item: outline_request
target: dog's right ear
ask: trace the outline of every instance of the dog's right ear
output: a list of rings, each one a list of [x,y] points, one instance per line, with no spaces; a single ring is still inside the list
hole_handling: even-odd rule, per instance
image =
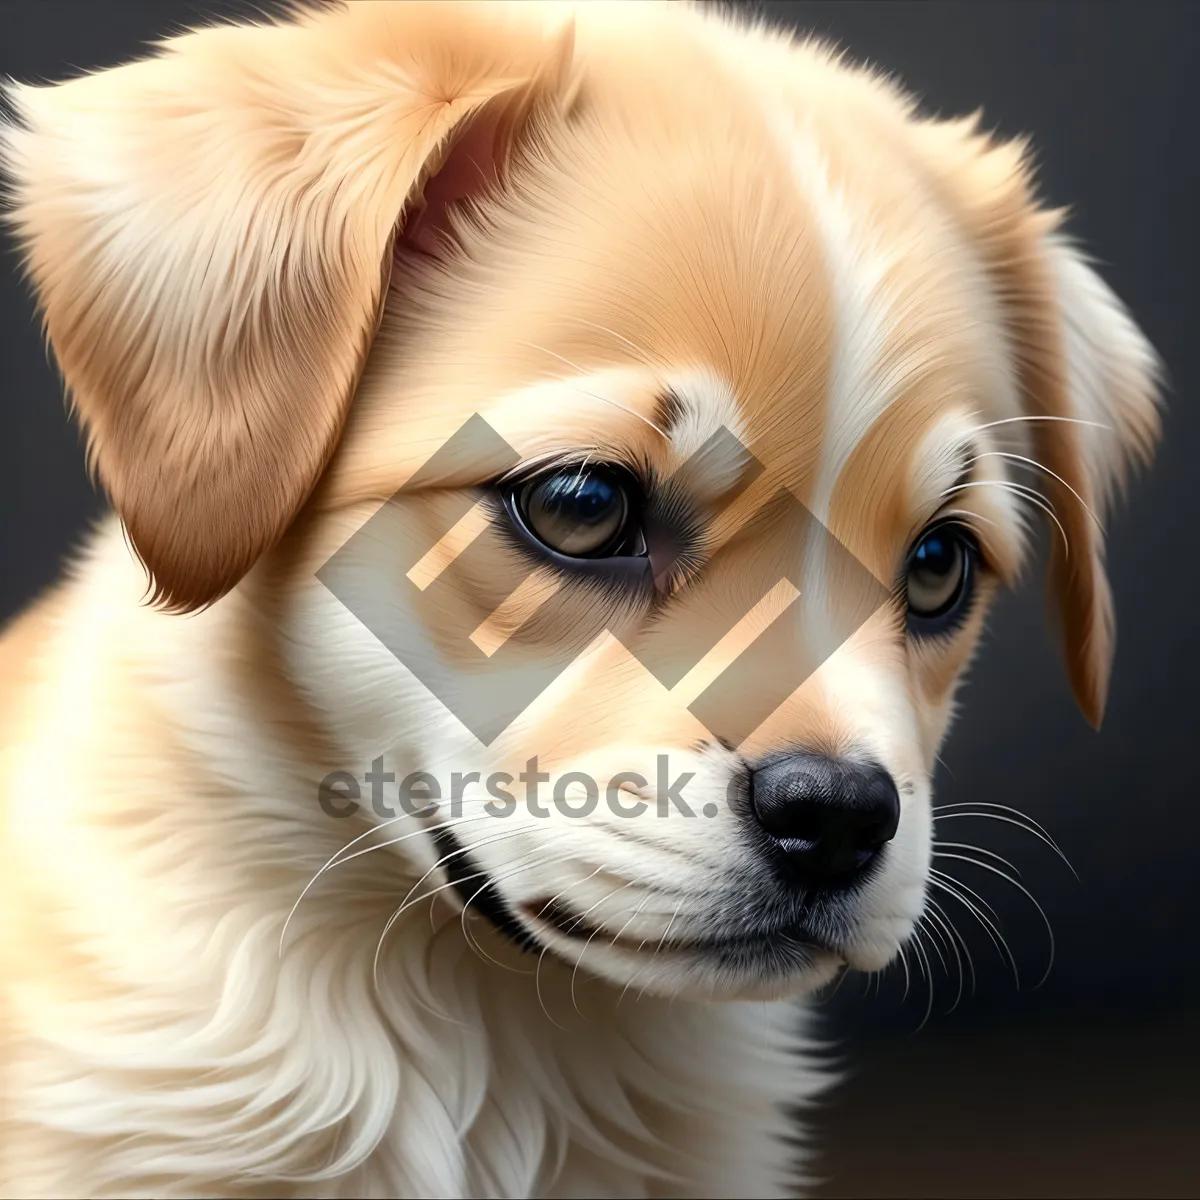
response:
[[[89,458],[151,576],[154,601],[176,612],[200,608],[226,593],[284,532],[312,489],[333,451],[382,311],[397,232],[427,251],[444,207],[490,180],[535,105],[565,96],[573,47],[572,28],[543,29],[538,10],[421,4],[323,10],[283,24],[217,27],[165,42],[156,57],[50,87],[13,86],[7,94],[16,116],[0,143],[12,181],[12,217],[43,310],[46,328],[88,439]]]

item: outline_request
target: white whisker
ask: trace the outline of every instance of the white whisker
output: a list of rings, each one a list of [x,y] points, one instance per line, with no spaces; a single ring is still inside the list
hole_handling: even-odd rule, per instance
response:
[[[464,902],[460,915],[460,923],[465,940],[478,957],[513,973],[520,974],[531,973],[502,963],[486,952],[468,928],[467,917],[471,905],[483,892],[525,872],[534,858],[542,851],[543,847],[539,845],[522,856],[514,868],[500,875],[489,875],[484,884],[478,889]],[[493,838],[482,844],[489,847],[503,838]],[[549,840],[553,841],[562,840],[560,835]]]
[[[548,943],[543,943],[543,948],[539,954],[537,963],[535,967],[535,990],[541,1007],[548,1020],[558,1028],[566,1030],[556,1022],[550,1014],[541,992],[540,974],[542,965],[549,948]],[[577,880],[562,889],[542,905],[538,911],[538,915],[544,912],[568,892],[587,882],[603,870],[603,866],[598,866],[593,872],[581,880]]]
[[[682,899],[676,907],[670,920],[650,957],[651,964],[661,951],[685,902]],[[637,1000],[640,1001],[650,983],[646,983],[639,992]],[[639,951],[645,944],[644,940],[639,946]]]
[[[1069,540],[1061,523],[1051,503],[1033,488],[1008,480],[985,480],[960,483],[941,493],[943,498],[969,488],[993,486],[1005,490],[1035,506],[1046,514],[1055,524],[1063,541],[1065,557],[1069,557],[1070,549]]]
[[[631,349],[644,362],[648,363],[652,360],[650,355],[628,338],[607,327],[591,321],[582,319],[574,319],[574,323],[591,328],[607,334],[618,340]]]
[[[987,863],[961,856],[945,855],[946,858],[958,858],[997,875],[1025,895],[1039,914],[1047,930],[1050,946],[1049,960],[1046,969],[1034,988],[1042,986],[1052,970],[1056,951],[1056,943],[1052,927],[1043,907],[1025,886],[998,868]]]
[[[954,955],[958,973],[958,987],[955,999],[949,1011],[953,1012],[961,1001],[965,983],[962,959],[956,942],[947,921],[939,908],[931,901],[929,911],[925,914],[932,924],[940,928],[946,939],[948,947]]]
[[[1021,811],[1010,806],[981,801],[954,803],[933,807],[935,820],[946,820],[956,817],[970,817],[993,820],[1013,825],[1036,837],[1050,848],[1063,862],[1078,880],[1078,873],[1056,841],[1042,825]],[[981,811],[986,809],[995,809],[1001,812]],[[1014,814],[1009,816],[1000,813]]]
[[[611,398],[582,389],[566,380],[559,380],[573,387],[577,391],[592,398],[612,406],[643,422],[666,440],[670,440],[669,435],[648,418],[643,415]],[[542,352],[560,361],[584,375],[588,374],[582,367],[561,355],[537,344],[526,342],[520,342],[519,344]]]
[[[906,953],[905,948],[902,944],[899,948],[899,957],[903,969],[905,982],[901,1002],[903,1004],[909,994],[911,983],[911,974]]]
[[[921,929],[928,935],[930,947],[936,955],[944,973],[949,974],[948,963],[942,952],[941,947],[944,943],[944,937],[941,932],[936,930],[929,918],[930,913],[923,913],[917,923],[917,928]]]
[[[931,882],[933,887],[944,892],[964,906],[984,930],[1003,961],[1008,964],[1013,973],[1016,987],[1020,990],[1020,979],[1019,970],[1014,956],[996,921],[992,919],[994,912],[978,893],[957,878],[932,869]]]
[[[388,934],[406,910],[456,884],[456,880],[450,880],[429,891],[414,896],[421,885],[433,873],[452,859],[467,853],[474,849],[479,849],[523,832],[521,828],[485,840],[477,846],[458,848],[440,857],[411,888],[402,902],[392,913],[385,924],[377,943],[373,965],[373,976],[378,987],[378,967],[384,944]],[[458,882],[485,876],[486,872],[481,870],[462,877]],[[494,819],[487,814],[483,814],[483,819]],[[522,859],[523,864],[528,859],[528,855]]]
[[[957,508],[941,510],[939,515],[943,517],[952,516],[961,516],[969,518],[973,522],[977,521],[998,529],[1002,528],[1000,524],[972,510],[968,510]]]
[[[912,944],[922,966],[922,974],[927,983],[928,993],[928,1000],[922,1020],[914,1031],[914,1035],[922,1030],[928,1022],[932,1013],[934,1001],[934,984],[932,970],[922,944],[920,936],[921,931],[918,927],[917,934]]]
[[[576,959],[571,975],[570,984],[570,995],[573,1007],[578,1014],[582,1016],[576,998],[576,978],[582,961],[587,949],[596,935],[601,932],[599,924],[586,940]],[[612,890],[579,916],[576,923],[581,923],[596,909],[620,892],[633,885],[631,880]]]
[[[348,855],[345,853],[372,834],[402,820],[423,815],[433,811],[435,806],[431,806],[413,813],[405,813],[370,827],[340,849],[316,872],[305,886],[289,911],[281,930],[278,951],[282,956],[287,929],[300,904],[317,881],[332,868],[358,857],[372,849],[379,849],[389,846],[426,831],[422,829],[398,839],[390,840]]]
[[[978,425],[973,427],[973,431],[980,431],[1010,424],[1030,422],[1060,422],[1102,429],[1112,432],[1112,426],[1101,422],[1064,416],[1035,414],[996,420]]]
[[[1016,876],[1020,878],[1020,870],[1006,858],[990,850],[971,844],[939,840],[934,843],[933,857],[940,857],[939,848],[943,847],[973,852],[995,860],[1012,870]]]
[[[934,897],[930,896],[927,901],[944,923],[946,927],[961,948],[968,969],[971,977],[971,990],[974,995],[977,982],[977,978],[973,960],[968,943],[960,930],[947,912]]]
[[[988,451],[976,453],[975,458],[997,457],[1016,462],[1041,470],[1050,477],[1054,479],[1067,489],[1097,526],[1100,533],[1104,534],[1104,527],[1097,516],[1072,485],[1055,472],[1036,460],[1015,453],[1000,451]]]

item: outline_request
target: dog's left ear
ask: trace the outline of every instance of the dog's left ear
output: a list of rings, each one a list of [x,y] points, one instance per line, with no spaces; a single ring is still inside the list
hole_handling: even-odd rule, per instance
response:
[[[1047,471],[1037,485],[1051,503],[1066,538],[1054,530],[1050,582],[1063,632],[1067,670],[1077,702],[1088,721],[1098,727],[1104,712],[1115,637],[1112,598],[1104,566],[1103,520],[1115,492],[1124,485],[1131,462],[1148,462],[1160,432],[1159,402],[1161,369],[1154,351],[1111,290],[1059,230],[1063,213],[1040,208],[1035,199],[1027,146],[1023,141],[998,142],[978,133],[978,118],[955,122],[932,121],[915,126],[914,136],[935,184],[961,220],[995,282],[1017,366],[1034,454]]]
[[[380,317],[398,234],[422,251],[437,247],[446,206],[490,182],[518,134],[569,89],[574,29],[537,6],[355,4],[310,11],[284,23],[210,28],[166,42],[156,57],[53,86],[8,88],[17,123],[0,130],[0,147],[12,177],[13,223],[22,243],[50,338],[88,441],[89,459],[151,575],[154,601],[179,612],[199,608],[225,594],[286,531],[332,454]]]

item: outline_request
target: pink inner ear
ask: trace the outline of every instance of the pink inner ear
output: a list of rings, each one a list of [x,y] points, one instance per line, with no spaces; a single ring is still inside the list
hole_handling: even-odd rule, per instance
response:
[[[412,214],[397,237],[397,249],[406,249],[436,257],[444,252],[449,229],[448,210],[452,204],[482,192],[497,179],[499,172],[499,133],[505,107],[495,101],[486,104],[464,123],[465,127],[454,138],[437,173],[427,180],[422,196],[414,205]]]

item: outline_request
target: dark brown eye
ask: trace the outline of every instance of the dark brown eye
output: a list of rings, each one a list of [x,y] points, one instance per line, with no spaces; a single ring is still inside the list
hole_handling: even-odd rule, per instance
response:
[[[615,553],[628,538],[635,508],[628,484],[617,471],[602,465],[565,469],[529,482],[516,495],[519,513],[531,534],[551,550],[568,557],[581,558],[601,558]]]
[[[910,629],[917,634],[937,633],[952,627],[967,612],[973,587],[977,546],[971,534],[960,523],[944,522],[925,531],[910,551],[907,563],[905,585]]]

